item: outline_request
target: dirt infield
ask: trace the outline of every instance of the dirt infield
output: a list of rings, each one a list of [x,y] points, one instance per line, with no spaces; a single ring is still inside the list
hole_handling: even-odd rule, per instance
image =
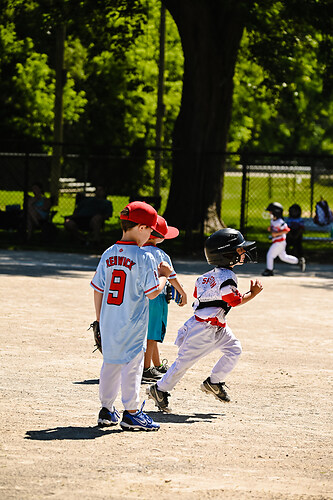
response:
[[[224,405],[199,390],[200,384],[209,374],[218,354],[211,355],[197,363],[186,375],[172,393],[171,402],[173,413],[167,416],[156,411],[152,401],[146,401],[145,409],[162,427],[157,433],[125,433],[119,427],[102,430],[95,425],[99,408],[98,385],[101,356],[93,351],[92,333],[86,329],[94,317],[92,290],[89,284],[98,258],[86,256],[0,251],[1,295],[1,420],[0,499],[9,499],[172,499],[326,499],[333,498],[332,465],[332,371],[333,267],[313,266],[303,275],[290,266],[280,265],[276,277],[263,279],[264,291],[253,301],[232,311],[228,316],[230,325],[244,346],[241,360],[227,380],[232,402]],[[191,314],[191,305],[181,308],[172,303],[169,309],[169,322],[165,341],[161,348],[162,356],[172,362],[178,352],[173,344],[177,330]],[[204,262],[179,262],[174,263],[183,284],[190,296],[196,276],[209,268]],[[263,266],[253,265],[237,269],[240,291],[247,291],[250,276],[259,276]],[[120,398],[116,406],[122,411]],[[142,385],[142,400],[146,392]]]

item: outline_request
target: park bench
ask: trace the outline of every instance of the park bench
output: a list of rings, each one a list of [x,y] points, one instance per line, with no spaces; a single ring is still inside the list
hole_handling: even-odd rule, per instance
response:
[[[328,242],[333,241],[333,222],[330,223],[324,226],[321,226],[315,223],[312,218],[303,218],[304,225],[305,231],[303,238],[304,241],[315,241]],[[313,232],[327,233],[327,236],[307,236],[307,233],[311,233]]]
[[[85,192],[85,195],[88,196],[93,195],[95,192],[95,187],[91,185],[91,183],[78,182],[76,178],[61,178],[59,179],[60,183],[60,193],[67,194],[76,194],[81,192]]]

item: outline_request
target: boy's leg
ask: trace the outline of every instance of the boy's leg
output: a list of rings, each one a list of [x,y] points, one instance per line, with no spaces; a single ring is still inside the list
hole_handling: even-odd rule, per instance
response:
[[[142,376],[144,360],[144,351],[142,350],[137,356],[128,363],[122,365],[121,375],[122,400],[125,410],[132,412],[136,412],[139,408],[140,402],[140,391]]]
[[[272,271],[274,267],[274,260],[279,254],[281,250],[280,242],[278,242],[272,244],[269,249],[266,256],[266,266],[267,270]]]
[[[120,388],[121,373],[121,369],[122,365],[118,364],[112,364],[103,362],[100,375],[99,388],[99,395],[102,407],[106,408],[112,412],[114,408],[113,404],[116,398]]]
[[[147,414],[143,413],[144,402],[139,411],[140,392],[141,380],[144,361],[144,351],[141,351],[135,358],[125,365],[123,365],[121,373],[122,399],[125,410],[120,424],[121,428],[126,431],[132,431],[136,430],[143,431],[155,431],[159,429],[160,425],[154,422]]]
[[[230,328],[227,326],[222,330],[220,338],[217,341],[217,346],[223,353],[223,355],[215,365],[212,370],[211,374],[201,385],[201,391],[211,394],[220,401],[225,402],[230,402],[230,398],[225,389],[225,383],[224,381],[228,373],[230,373],[238,361],[242,351],[241,345],[238,339],[233,334]]]
[[[201,358],[216,349],[215,338],[216,327],[212,326],[207,323],[202,323],[194,319],[188,322],[187,323],[190,329],[185,340],[179,349],[178,355],[175,361],[168,370],[159,382],[157,382],[157,387],[160,391],[167,392],[173,389],[175,386],[185,374],[187,370],[197,362]]]
[[[241,342],[236,338],[231,329],[227,326],[226,326],[220,340],[219,339],[217,343],[217,347],[222,351],[223,355],[218,361],[213,368],[210,377],[211,383],[216,384],[225,381],[226,376],[231,372],[237,363],[242,352]]]
[[[152,357],[153,366],[158,367],[161,365],[161,361],[159,351],[158,341],[157,343],[155,340],[153,348]]]
[[[144,369],[146,369],[150,368],[153,355],[154,345],[155,341],[150,339],[148,339],[147,342],[147,346],[146,351],[144,355]]]
[[[154,358],[154,353],[157,342],[151,339],[147,339],[147,347],[146,352],[144,356],[144,366],[142,376],[142,382],[155,382],[161,378],[162,374],[158,372],[154,366],[151,366],[151,362]]]
[[[280,243],[280,251],[278,254],[279,257],[281,261],[291,264],[297,264],[299,263],[299,259],[296,257],[292,255],[288,255],[286,252],[286,243],[285,241]]]
[[[99,390],[99,394],[102,408],[101,409],[98,416],[98,426],[102,427],[115,425],[119,422],[120,416],[114,405],[115,400],[119,391],[120,383],[121,365],[115,364],[103,363],[100,375]]]

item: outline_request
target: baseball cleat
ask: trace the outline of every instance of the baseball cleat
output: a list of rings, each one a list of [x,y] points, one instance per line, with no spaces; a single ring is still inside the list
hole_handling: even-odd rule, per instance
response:
[[[265,270],[262,274],[262,276],[273,276],[274,274],[273,270],[265,269]]]
[[[159,430],[160,426],[159,424],[153,421],[151,417],[150,417],[142,411],[145,402],[143,402],[141,409],[134,414],[130,413],[126,410],[123,413],[123,418],[120,424],[121,428],[125,431],[155,431]]]
[[[299,263],[298,263],[300,268],[302,272],[304,272],[306,268],[306,261],[304,257],[300,257],[302,258],[299,258]]]
[[[146,392],[149,398],[154,400],[155,404],[158,408],[160,410],[164,412],[169,413],[171,412],[171,408],[168,405],[168,396],[170,396],[169,392],[160,391],[157,386],[157,384],[155,384],[147,388]]]
[[[151,368],[144,369],[143,372],[142,378],[142,382],[156,382],[156,381],[161,379],[162,375],[155,367],[149,367]]]
[[[203,392],[209,393],[214,395],[214,397],[220,401],[225,402],[230,402],[230,398],[224,388],[226,386],[224,382],[217,383],[217,384],[213,383],[210,381],[210,377],[208,377],[201,385],[200,387]]]
[[[115,407],[113,412],[109,411],[106,407],[104,407],[100,410],[98,418],[98,426],[101,427],[106,427],[116,425],[118,424],[120,417],[119,413],[118,412]]]
[[[168,360],[167,359],[163,359],[161,365],[159,366],[155,366],[155,369],[161,374],[162,374],[166,373],[169,368],[168,364]]]

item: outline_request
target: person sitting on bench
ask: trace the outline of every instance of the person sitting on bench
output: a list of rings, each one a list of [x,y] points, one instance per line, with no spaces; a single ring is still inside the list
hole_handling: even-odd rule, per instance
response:
[[[76,200],[76,207],[72,215],[65,218],[64,227],[68,231],[79,240],[85,241],[86,237],[80,231],[91,231],[92,235],[92,244],[99,244],[101,237],[101,230],[105,221],[111,217],[113,213],[113,209],[112,202],[106,199],[106,191],[103,185],[96,185],[95,197],[88,197],[81,193],[78,193]]]
[[[35,182],[32,186],[32,191],[35,196],[28,196],[27,211],[27,237],[28,241],[31,238],[33,230],[36,228],[42,228],[43,224],[47,222],[49,218],[50,211],[52,204],[52,199],[44,196],[44,191],[43,186],[41,182]]]

